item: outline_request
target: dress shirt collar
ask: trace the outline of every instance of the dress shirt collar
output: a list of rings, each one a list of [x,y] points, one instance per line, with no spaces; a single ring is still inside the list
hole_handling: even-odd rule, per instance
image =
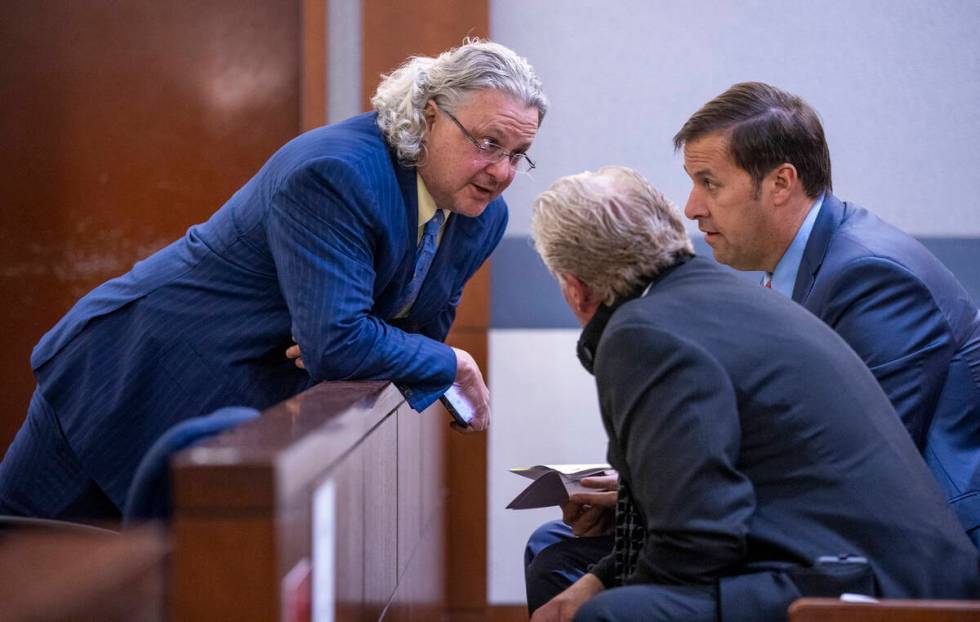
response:
[[[797,276],[804,252],[815,222],[823,203],[825,194],[821,194],[814,202],[790,245],[780,260],[771,276],[771,288],[787,297],[791,298]]]
[[[417,244],[421,242],[425,226],[432,218],[438,209],[421,176],[417,173],[418,224],[417,237]],[[440,241],[450,214],[448,210],[442,210],[444,215],[444,219],[436,241]]]

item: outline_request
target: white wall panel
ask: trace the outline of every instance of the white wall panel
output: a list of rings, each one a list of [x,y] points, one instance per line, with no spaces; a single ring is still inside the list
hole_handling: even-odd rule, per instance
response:
[[[509,468],[539,464],[605,462],[605,434],[599,415],[594,379],[582,368],[575,355],[579,330],[491,330],[489,336],[489,371],[493,415],[488,447],[488,549],[489,599],[491,603],[524,603],[523,552],[527,537],[541,522],[561,517],[558,508],[536,510],[506,510],[506,506],[530,481],[510,473]]]

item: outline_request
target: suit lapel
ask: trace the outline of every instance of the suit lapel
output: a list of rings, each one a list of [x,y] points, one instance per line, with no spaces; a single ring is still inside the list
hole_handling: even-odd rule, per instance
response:
[[[823,203],[807,242],[797,275],[792,295],[792,299],[802,305],[809,295],[818,272],[823,261],[834,233],[843,219],[844,213],[844,205],[829,191],[825,196]]]
[[[476,218],[461,217],[456,214],[450,214],[435,256],[408,317],[423,323],[440,310],[451,295],[459,272],[465,269],[466,259],[475,255],[479,249],[474,248],[479,244],[484,225],[482,217]],[[409,234],[412,238],[407,246],[408,250],[398,273],[399,289],[406,286],[411,279],[415,262],[416,237],[418,229],[418,195],[416,171],[414,167],[402,167],[392,155],[396,175],[405,207],[405,217]],[[392,308],[397,302],[398,295],[389,298],[383,308],[379,309],[379,316],[390,318],[400,310]]]
[[[403,204],[403,216],[405,220],[408,239],[402,241],[405,250],[399,262],[396,274],[385,291],[390,293],[377,300],[375,310],[379,317],[390,318],[400,310],[393,307],[399,302],[402,289],[408,285],[414,272],[418,225],[418,195],[416,171],[415,167],[406,167],[399,163],[393,151],[389,148],[389,154],[395,174]],[[392,240],[393,245],[399,242]]]

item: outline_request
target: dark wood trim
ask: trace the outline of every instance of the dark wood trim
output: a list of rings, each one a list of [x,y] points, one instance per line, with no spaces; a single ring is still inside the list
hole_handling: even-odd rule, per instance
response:
[[[489,30],[489,6],[487,0],[422,0],[410,3],[392,2],[388,0],[362,0],[363,31],[362,100],[365,111],[370,108],[370,101],[382,74],[389,73],[411,55],[436,55],[447,49],[460,45],[466,36],[487,37]],[[465,435],[447,431],[442,434],[447,448],[449,491],[446,510],[446,526],[448,533],[446,560],[447,587],[450,610],[462,614],[484,615],[487,602],[487,573],[486,436],[482,434]],[[487,367],[487,332],[489,325],[489,264],[467,286],[447,343],[470,351],[485,374]]]
[[[874,603],[844,602],[838,599],[828,598],[802,598],[794,602],[789,608],[788,617],[789,622],[960,622],[980,620],[980,600],[918,600],[884,599]]]
[[[457,610],[450,613],[449,618],[449,622],[528,622],[529,618],[526,605],[491,605],[479,611],[473,610]]]
[[[302,78],[300,88],[301,108],[300,112],[301,130],[306,131],[325,124],[327,115],[327,29],[326,24],[327,0],[302,0],[302,29],[303,45],[301,63]]]

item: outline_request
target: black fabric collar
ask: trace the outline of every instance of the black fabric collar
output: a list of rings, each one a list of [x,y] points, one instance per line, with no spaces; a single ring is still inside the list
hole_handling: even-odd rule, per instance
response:
[[[675,262],[648,280],[647,284],[639,287],[628,295],[618,298],[610,305],[602,304],[584,328],[577,343],[577,353],[579,361],[590,374],[594,374],[594,359],[601,338],[606,326],[617,309],[623,304],[629,301],[640,297],[648,288],[653,286],[679,267],[689,261],[693,255],[684,253],[677,258]]]

